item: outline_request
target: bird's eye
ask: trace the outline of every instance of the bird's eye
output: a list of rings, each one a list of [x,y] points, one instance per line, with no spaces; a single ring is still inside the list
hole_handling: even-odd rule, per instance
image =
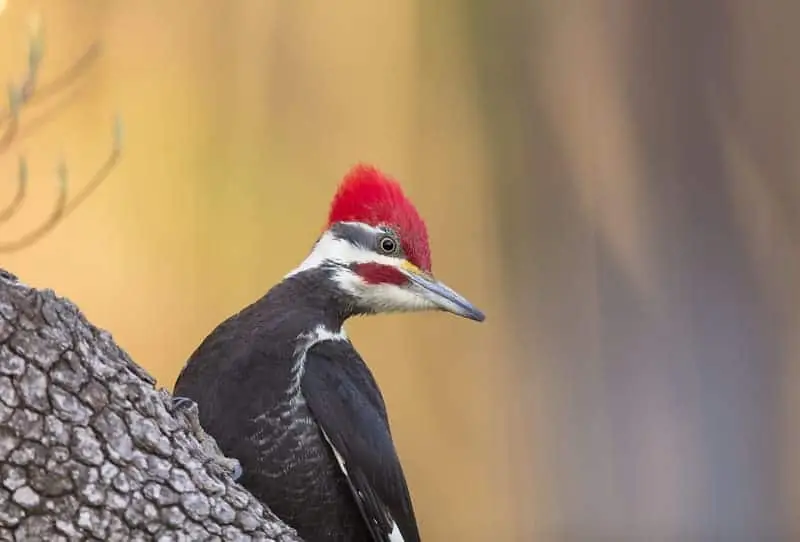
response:
[[[396,252],[397,248],[397,242],[391,237],[386,237],[382,238],[379,242],[379,246],[382,252],[386,254],[392,254]]]

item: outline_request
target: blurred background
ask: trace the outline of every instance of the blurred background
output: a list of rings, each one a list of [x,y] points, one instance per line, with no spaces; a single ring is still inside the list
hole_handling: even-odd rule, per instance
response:
[[[21,111],[19,133],[1,149],[0,209],[14,198],[18,154],[29,159],[30,183],[24,207],[0,227],[0,244],[6,244],[41,225],[57,197],[56,165],[62,156],[69,167],[70,192],[78,192],[109,156],[114,113],[125,119],[123,157],[108,179],[52,233],[23,251],[0,252],[0,264],[26,282],[70,297],[168,389],[191,351],[217,323],[259,296],[304,258],[324,223],[329,200],[344,172],[357,161],[373,162],[401,180],[429,223],[436,274],[487,312],[483,326],[438,314],[380,317],[353,321],[348,330],[383,387],[425,540],[614,541],[737,541],[800,540],[800,164],[800,35],[796,31],[800,3],[721,0],[663,2],[632,0],[297,2],[270,0],[135,1],[8,0],[0,17],[0,73],[14,83],[25,79],[31,15],[38,12],[45,38],[41,82],[59,78],[98,40],[104,51],[61,98],[32,103]]]

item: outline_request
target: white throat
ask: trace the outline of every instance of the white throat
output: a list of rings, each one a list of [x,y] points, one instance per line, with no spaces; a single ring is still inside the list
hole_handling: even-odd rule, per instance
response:
[[[365,263],[372,262],[396,267],[400,264],[397,258],[381,255],[357,246],[345,239],[339,238],[328,231],[321,236],[306,259],[296,268],[287,274],[284,278],[288,278],[301,272],[321,266],[326,261],[338,263],[344,265],[355,263]],[[349,223],[376,234],[381,230],[368,225],[359,223]]]

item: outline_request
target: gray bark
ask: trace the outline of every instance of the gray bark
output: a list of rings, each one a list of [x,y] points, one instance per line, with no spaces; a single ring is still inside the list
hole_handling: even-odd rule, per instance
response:
[[[287,542],[299,541],[298,536],[229,476],[237,461],[225,458],[197,424],[196,409],[174,410],[169,392],[155,389],[155,381],[115,344],[110,334],[92,326],[73,304],[48,290],[36,290],[21,283],[12,275],[0,269],[0,540],[191,540],[255,540]]]

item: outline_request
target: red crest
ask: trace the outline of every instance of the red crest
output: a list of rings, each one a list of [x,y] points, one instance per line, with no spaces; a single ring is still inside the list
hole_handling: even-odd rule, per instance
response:
[[[431,260],[427,228],[415,207],[405,195],[399,183],[372,166],[360,164],[354,167],[345,177],[340,185],[331,205],[328,222],[328,226],[338,222],[359,222],[374,226],[389,226],[397,232],[408,260],[425,271],[431,271]]]

